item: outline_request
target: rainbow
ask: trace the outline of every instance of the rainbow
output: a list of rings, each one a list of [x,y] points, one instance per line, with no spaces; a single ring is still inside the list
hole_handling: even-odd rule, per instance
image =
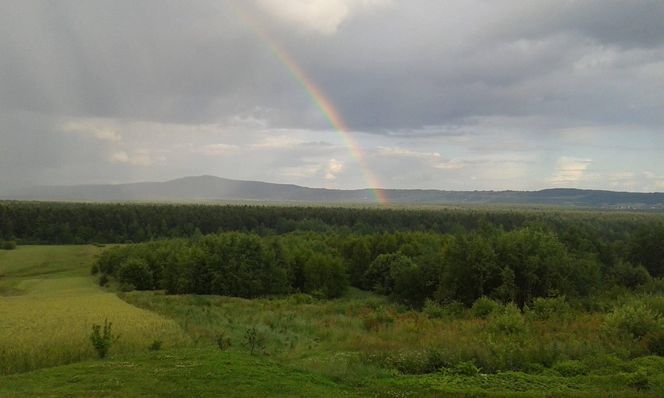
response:
[[[376,202],[383,205],[388,203],[388,198],[377,177],[367,165],[362,149],[356,141],[346,123],[332,102],[305,72],[297,62],[280,43],[268,35],[256,19],[246,13],[238,6],[232,5],[238,14],[262,41],[267,45],[278,60],[283,64],[293,77],[305,90],[333,128],[342,138],[354,158],[360,166]]]

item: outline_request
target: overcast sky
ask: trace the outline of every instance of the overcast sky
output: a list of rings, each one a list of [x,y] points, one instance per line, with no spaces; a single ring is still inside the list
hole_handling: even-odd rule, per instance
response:
[[[256,31],[256,26],[286,51],[335,106],[361,148],[363,162],[386,188],[431,188],[455,190],[502,189],[528,190],[561,187],[664,192],[664,0],[235,0],[124,0],[66,1],[0,0],[0,192],[24,185],[156,181],[201,174],[332,188],[358,188],[370,185],[343,137],[331,126],[317,104]]]

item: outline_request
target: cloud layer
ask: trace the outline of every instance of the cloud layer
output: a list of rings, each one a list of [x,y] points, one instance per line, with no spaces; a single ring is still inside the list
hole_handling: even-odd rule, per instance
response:
[[[252,24],[285,49],[340,112],[362,150],[364,161],[385,187],[459,189],[534,189],[563,186],[645,191],[664,190],[664,3],[656,0],[519,1],[447,0],[349,0],[155,1],[103,0],[94,2],[32,0],[0,3],[0,170],[0,190],[18,185],[161,180],[195,173],[342,188],[366,187],[361,165],[315,103]]]

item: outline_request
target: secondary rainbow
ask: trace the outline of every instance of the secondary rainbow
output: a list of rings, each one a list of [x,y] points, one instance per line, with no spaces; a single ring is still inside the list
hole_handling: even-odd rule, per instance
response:
[[[237,6],[233,6],[237,13],[264,43],[269,47],[271,51],[309,95],[333,128],[339,133],[354,158],[358,163],[376,201],[381,204],[388,204],[388,199],[377,177],[366,164],[362,150],[352,135],[344,120],[333,104],[296,61],[280,43],[268,35],[256,20],[242,10]]]

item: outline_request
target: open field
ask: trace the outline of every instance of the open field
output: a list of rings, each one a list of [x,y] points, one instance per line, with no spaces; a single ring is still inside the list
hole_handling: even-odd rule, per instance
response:
[[[128,302],[175,319],[193,338],[199,347],[214,350],[214,337],[221,332],[231,340],[230,352],[247,352],[242,345],[243,332],[255,326],[265,338],[264,356],[292,368],[321,375],[336,383],[381,396],[390,396],[389,390],[397,396],[435,396],[439,393],[481,396],[511,396],[516,393],[531,396],[658,396],[664,393],[664,357],[647,356],[630,359],[626,356],[621,358],[611,351],[616,349],[602,338],[602,314],[588,314],[575,318],[526,321],[528,330],[518,336],[491,333],[492,320],[475,319],[468,313],[435,318],[391,304],[384,298],[352,289],[347,296],[337,300],[309,301],[297,296],[281,299],[245,299],[209,296],[169,296],[146,292],[134,292],[122,295]],[[647,391],[639,391],[631,385],[633,379],[643,373],[650,382]],[[478,373],[465,371],[466,363],[478,364]],[[542,361],[549,362],[549,367],[541,366]]]
[[[472,310],[454,307],[427,307],[421,312],[395,303],[384,296],[351,288],[340,298],[328,301],[301,294],[259,299],[246,299],[206,295],[167,295],[159,291],[117,293],[98,287],[90,273],[91,263],[101,249],[94,246],[23,246],[14,251],[0,251],[0,315],[3,321],[0,331],[0,397],[50,396],[97,397],[155,396],[291,396],[314,397],[337,396],[413,397],[457,396],[584,397],[656,397],[664,395],[664,357],[649,356],[641,342],[607,338],[604,332],[606,312],[585,312],[572,308],[543,316],[534,309],[517,316],[517,332],[503,330],[510,309],[499,307],[493,316],[479,317]],[[107,317],[121,338],[111,349],[110,358],[98,361],[88,339],[91,323],[102,323]],[[246,336],[249,329],[255,329],[262,340],[253,355],[249,353]],[[155,339],[164,341],[163,349],[152,352],[147,348]],[[228,342],[222,351],[218,346],[220,336]],[[654,295],[646,300],[659,306],[659,299]],[[636,296],[613,299],[619,301],[640,299]]]
[[[0,374],[8,374],[95,358],[95,353],[88,339],[92,323],[103,323],[105,318],[114,323],[114,330],[121,336],[114,350],[119,353],[146,350],[151,341],[160,340],[169,346],[185,344],[188,340],[174,322],[129,305],[118,298],[116,294],[102,290],[89,275],[90,264],[100,249],[93,246],[25,246],[13,251],[0,251],[0,317],[2,324],[0,331]]]

